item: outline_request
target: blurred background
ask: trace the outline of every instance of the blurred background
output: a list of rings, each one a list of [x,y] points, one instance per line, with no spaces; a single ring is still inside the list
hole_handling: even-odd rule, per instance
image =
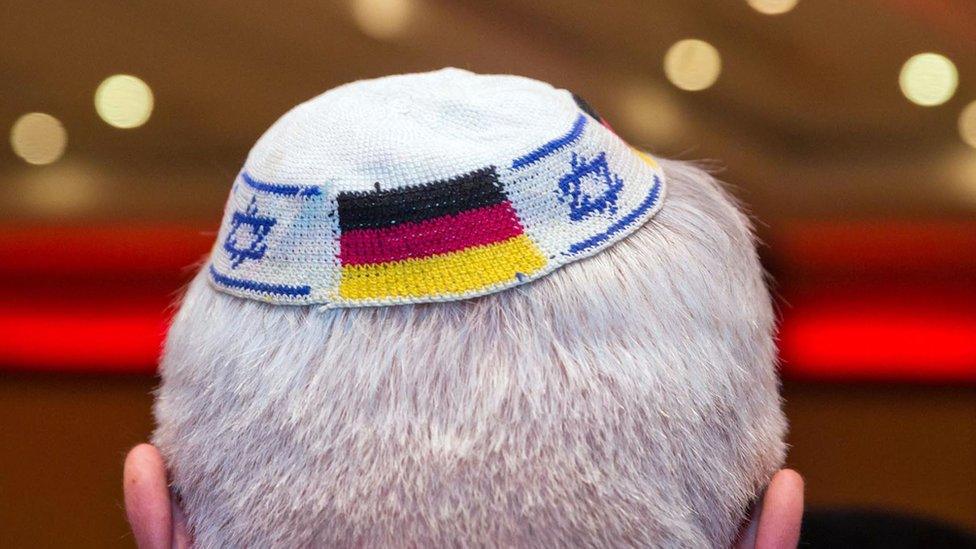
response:
[[[785,406],[791,421],[789,464],[805,474],[811,508],[881,509],[976,530],[976,3],[969,0],[576,0],[343,0],[272,3],[211,1],[151,3],[104,0],[95,2],[11,1],[0,7],[0,157],[0,534],[4,546],[132,546],[121,503],[120,468],[126,449],[149,436],[156,361],[174,299],[212,243],[229,186],[251,145],[285,110],[336,85],[363,78],[455,66],[480,72],[521,74],[550,82],[584,96],[625,139],[664,157],[707,161],[753,214],[780,311]]]

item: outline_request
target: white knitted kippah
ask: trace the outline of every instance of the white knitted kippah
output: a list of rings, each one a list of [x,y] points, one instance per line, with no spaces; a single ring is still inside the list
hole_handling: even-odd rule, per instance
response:
[[[636,230],[660,208],[666,191],[663,173],[652,157],[633,149],[611,131],[587,104],[571,93],[531,79],[505,75],[478,75],[455,68],[433,72],[393,76],[342,85],[292,109],[274,124],[255,144],[232,188],[209,266],[210,280],[217,289],[238,296],[279,304],[318,304],[341,307],[458,300],[499,291],[536,279],[566,264],[594,254]]]

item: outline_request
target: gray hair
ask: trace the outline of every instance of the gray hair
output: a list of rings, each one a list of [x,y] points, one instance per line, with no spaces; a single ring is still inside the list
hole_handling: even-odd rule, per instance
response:
[[[591,258],[573,263],[542,279],[498,294],[460,302],[373,308],[329,309],[269,305],[218,293],[200,273],[190,286],[168,335],[157,402],[154,441],[164,455],[197,547],[250,546],[641,546],[704,547],[729,546],[754,499],[783,461],[785,422],[780,405],[773,338],[774,316],[748,221],[706,172],[685,163],[662,162],[670,185],[663,209],[636,233]]]

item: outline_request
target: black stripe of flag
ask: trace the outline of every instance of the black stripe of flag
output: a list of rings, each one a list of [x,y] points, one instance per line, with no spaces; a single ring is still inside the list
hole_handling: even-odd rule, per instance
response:
[[[337,197],[340,229],[344,231],[356,229],[383,228],[406,222],[416,222],[501,203],[507,200],[500,183],[495,167],[488,167],[454,178],[401,188],[370,191],[340,192]]]

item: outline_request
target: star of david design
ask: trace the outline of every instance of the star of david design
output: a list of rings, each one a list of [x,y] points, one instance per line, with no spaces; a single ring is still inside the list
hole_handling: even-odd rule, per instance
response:
[[[232,217],[230,229],[223,245],[231,260],[231,267],[236,268],[246,260],[259,260],[263,258],[267,250],[265,239],[277,221],[273,218],[260,216],[257,209],[256,198],[252,197],[251,201],[245,211],[235,211]]]
[[[617,201],[624,184],[622,179],[609,170],[605,153],[603,151],[590,160],[573,152],[571,160],[571,172],[563,176],[558,184],[561,201],[569,204],[571,221],[581,221],[596,213],[615,215],[617,211]]]

